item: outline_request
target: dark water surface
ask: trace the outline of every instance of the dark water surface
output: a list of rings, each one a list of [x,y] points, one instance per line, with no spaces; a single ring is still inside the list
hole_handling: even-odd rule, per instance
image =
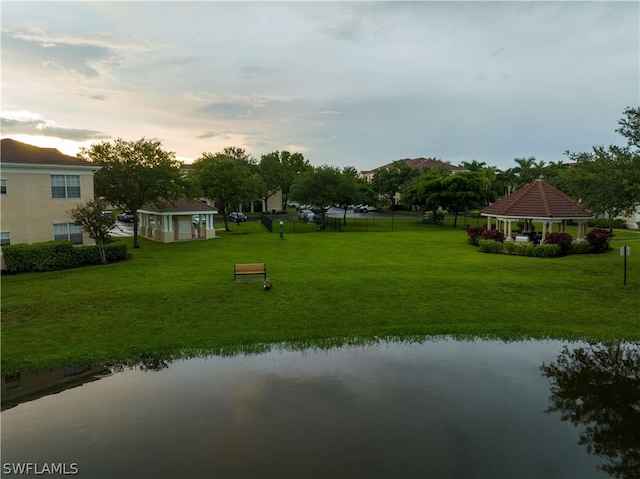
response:
[[[416,344],[384,343],[369,346],[300,351],[278,350],[258,355],[182,360],[158,371],[127,369],[70,389],[18,404],[1,412],[3,475],[20,463],[33,463],[36,469],[61,464],[81,478],[485,478],[591,478],[612,477],[598,465],[620,465],[624,479],[634,477],[633,457],[639,458],[638,345],[606,346],[551,341],[502,343],[494,341],[461,342],[443,339]],[[583,409],[593,403],[598,417],[616,415],[615,424],[604,427],[622,442],[597,449],[599,438],[587,421],[562,421],[574,408]],[[609,391],[619,374],[617,363],[624,369],[620,394]],[[590,366],[598,376],[582,376]],[[34,473],[31,477],[53,477]]]

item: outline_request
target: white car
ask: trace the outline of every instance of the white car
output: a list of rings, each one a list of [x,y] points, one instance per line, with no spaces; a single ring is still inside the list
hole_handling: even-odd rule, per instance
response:
[[[362,204],[354,207],[354,211],[357,212],[365,213],[369,212],[376,211],[376,208],[374,206],[368,205],[362,205]]]
[[[311,221],[315,219],[315,214],[312,210],[304,209],[305,210],[301,210],[298,212],[298,216],[301,220],[310,221]]]

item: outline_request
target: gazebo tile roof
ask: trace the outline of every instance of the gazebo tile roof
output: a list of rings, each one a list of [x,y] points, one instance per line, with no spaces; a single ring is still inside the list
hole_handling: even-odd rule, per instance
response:
[[[167,204],[160,208],[150,204],[145,205],[141,210],[151,211],[159,213],[217,213],[218,209],[202,202],[188,199],[183,197],[173,202],[167,202]]]
[[[486,216],[503,216],[515,218],[589,218],[593,216],[592,212],[564,193],[545,182],[538,179],[495,203],[481,210],[482,214]]]

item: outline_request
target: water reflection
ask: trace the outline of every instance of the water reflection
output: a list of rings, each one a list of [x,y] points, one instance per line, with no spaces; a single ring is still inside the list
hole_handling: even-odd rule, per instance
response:
[[[551,391],[549,412],[560,412],[562,421],[569,421],[575,426],[585,427],[580,434],[580,444],[586,447],[588,453],[608,458],[608,463],[597,466],[612,476],[623,479],[640,478],[640,345],[615,343],[607,344],[593,344],[572,349],[565,346],[556,361],[541,367],[542,373],[551,380]]]
[[[583,344],[564,349],[562,342],[533,342],[462,341],[442,340],[417,343],[382,342],[359,347],[300,350],[277,349],[259,354],[172,360],[149,356],[139,365],[125,363],[108,368],[118,372],[51,395],[34,399],[2,412],[2,463],[24,462],[77,464],[80,477],[227,478],[388,478],[423,477],[436,478],[598,478],[614,472],[602,467],[600,457],[587,454],[580,444],[582,430],[567,422],[561,409],[549,408],[549,378],[552,382],[552,399],[566,384],[553,382],[567,370],[568,352],[590,346]],[[633,396],[633,384],[627,384],[630,409],[635,411],[635,437],[622,428],[618,431],[637,455],[637,394]],[[635,356],[637,373],[637,346],[623,346],[625,359]],[[87,370],[85,378],[101,377]],[[621,405],[611,405],[611,414]]]

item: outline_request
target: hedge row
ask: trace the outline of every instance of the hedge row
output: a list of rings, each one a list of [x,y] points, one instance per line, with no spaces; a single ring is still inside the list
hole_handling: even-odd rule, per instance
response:
[[[42,243],[6,245],[2,247],[2,253],[6,267],[5,271],[11,274],[51,271],[74,268],[86,265],[93,265],[101,263],[99,250],[97,246],[85,246],[75,247],[68,241],[51,241]],[[127,255],[127,245],[122,242],[113,242],[104,245],[107,262],[112,262],[125,259]]]
[[[484,253],[505,254],[536,257],[543,257],[547,258],[552,257],[556,257],[561,255],[561,249],[559,245],[555,244],[541,244],[534,247],[533,244],[527,243],[503,242],[481,239],[478,241],[479,251]]]

